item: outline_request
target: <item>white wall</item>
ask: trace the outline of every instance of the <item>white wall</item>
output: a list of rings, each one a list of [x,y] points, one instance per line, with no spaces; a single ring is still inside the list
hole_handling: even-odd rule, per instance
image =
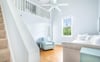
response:
[[[98,16],[100,16],[100,0],[98,0],[98,9],[99,7],[98,11],[98,13],[99,11]]]
[[[27,26],[33,37],[35,41],[39,38],[42,37],[48,37],[49,35],[49,20],[45,18],[40,17],[26,12],[21,12],[19,13],[23,15],[21,17]]]
[[[98,13],[99,11],[98,16],[98,31],[100,34],[100,0],[98,0]]]
[[[44,23],[36,23],[28,25],[30,31],[35,41],[39,38],[44,37],[48,37],[48,25]]]
[[[58,0],[59,3],[67,3],[70,5],[66,7],[59,7],[63,10],[62,11],[60,14],[58,11],[54,11],[53,17],[54,21],[53,19],[54,24],[53,31],[53,37],[54,41],[58,42],[56,43],[63,41],[72,41],[77,34],[86,33],[93,34],[97,34],[97,25],[98,9],[98,0]],[[44,35],[47,36],[47,33],[43,33],[46,32],[47,27],[43,27],[47,25],[48,25],[48,20],[37,16],[31,15],[32,16],[31,18],[29,14],[27,18],[27,16],[23,16],[25,17],[22,16],[24,20],[26,20],[26,22],[24,23],[28,24],[29,29],[35,39],[35,40],[40,36],[42,35],[43,37]],[[71,16],[73,17],[72,26],[72,37],[62,37],[61,31],[62,27],[61,22],[62,24],[61,18],[65,17],[66,16]],[[41,29],[39,27],[40,25]]]
[[[87,33],[92,34],[96,34],[97,32],[97,25],[98,11],[98,0],[59,0],[59,3],[65,3],[65,2],[69,4],[69,6],[65,7],[59,7],[62,9],[62,13],[58,13],[57,11],[55,12],[56,14],[54,18],[54,40],[58,42],[65,41],[69,41],[73,40],[73,38],[78,34]],[[62,37],[61,32],[61,25],[62,27],[61,22],[61,18],[66,16],[72,16],[73,17],[72,26],[72,35],[73,37]]]

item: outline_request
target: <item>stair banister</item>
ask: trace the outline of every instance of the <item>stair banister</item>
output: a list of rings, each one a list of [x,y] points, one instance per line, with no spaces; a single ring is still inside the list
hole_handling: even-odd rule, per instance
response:
[[[10,49],[12,58],[11,57],[12,61],[13,62],[40,62],[40,58],[39,49],[35,42],[34,41],[30,33],[23,22],[18,14],[17,10],[14,5],[12,1],[13,0],[1,0],[2,5],[1,3],[1,5],[3,10],[3,14],[5,15],[3,15],[5,19],[3,20],[5,20],[6,28],[7,36],[8,40],[10,47],[9,45]]]

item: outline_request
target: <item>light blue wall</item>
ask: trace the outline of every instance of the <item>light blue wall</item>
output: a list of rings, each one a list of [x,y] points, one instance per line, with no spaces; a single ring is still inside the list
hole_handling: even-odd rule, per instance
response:
[[[54,14],[53,12],[53,17],[54,21],[53,19],[54,24],[53,29],[53,37],[54,41],[56,41],[58,43],[64,41],[72,41],[76,36],[76,35],[81,33],[82,35],[82,33],[97,34],[97,27],[98,11],[98,0],[58,0],[59,3],[67,3],[70,5],[66,7],[60,7],[62,10],[62,12],[54,11],[53,10]],[[61,32],[62,28],[62,23],[61,25],[62,21],[62,18],[66,16],[71,16],[73,17],[72,26],[72,37],[63,37]],[[34,32],[38,32],[38,29],[35,28],[38,28],[34,26],[36,26],[36,24],[42,23],[46,23],[45,25],[46,27],[46,24],[50,24],[49,23],[47,19],[37,18],[39,17],[34,18],[29,16],[31,18],[26,18],[30,20],[26,22],[30,28],[33,33],[33,37],[35,37],[34,33],[37,34]],[[47,29],[47,27],[44,28]],[[44,34],[47,35],[47,33]],[[46,33],[46,30],[45,31]]]
[[[57,42],[67,41],[71,41],[75,38],[77,34],[82,34],[86,33],[93,34],[97,34],[97,26],[98,12],[98,0],[59,0],[59,3],[67,3],[70,5],[66,7],[59,7],[62,9],[62,13],[59,13],[56,11],[57,12],[54,19],[54,40]],[[72,28],[72,37],[62,37],[61,32],[61,28],[62,24],[61,26],[62,17],[66,17],[64,16],[72,16],[73,17]]]
[[[100,34],[100,0],[98,0],[98,13],[99,11],[98,16],[98,31]]]

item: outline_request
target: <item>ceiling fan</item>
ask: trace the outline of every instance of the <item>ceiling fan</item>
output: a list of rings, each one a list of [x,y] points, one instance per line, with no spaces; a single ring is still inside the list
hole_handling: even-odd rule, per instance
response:
[[[50,4],[46,4],[45,2],[45,4],[41,4],[41,6],[46,6],[51,8],[49,9],[50,13],[53,9],[59,10],[57,11],[61,12],[61,8],[60,10],[59,6],[68,6],[68,4],[66,3],[60,3],[62,4],[57,3],[57,0],[53,0],[49,1],[52,2]]]

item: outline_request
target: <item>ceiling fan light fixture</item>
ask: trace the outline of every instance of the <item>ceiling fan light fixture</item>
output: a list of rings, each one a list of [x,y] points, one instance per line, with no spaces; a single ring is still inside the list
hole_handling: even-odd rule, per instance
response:
[[[61,12],[61,8],[60,10],[59,6],[68,6],[70,4],[64,3],[59,4],[61,3],[57,3],[57,0],[50,0],[48,1],[52,3],[50,3],[41,5],[42,6],[50,6],[51,8],[49,10],[50,13],[54,8],[55,11],[55,9],[59,11],[60,12]]]

